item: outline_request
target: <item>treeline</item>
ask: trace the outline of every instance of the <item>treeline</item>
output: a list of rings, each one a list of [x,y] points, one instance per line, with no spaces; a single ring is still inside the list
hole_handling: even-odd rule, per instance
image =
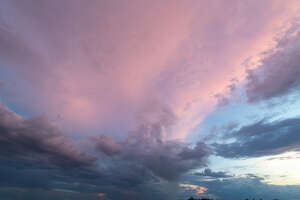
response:
[[[215,199],[207,198],[197,198],[199,199],[191,197],[187,200],[213,200]],[[245,200],[257,200],[255,198],[251,199],[246,198]],[[272,199],[275,200],[280,200],[278,199]],[[259,200],[264,200],[260,198]]]

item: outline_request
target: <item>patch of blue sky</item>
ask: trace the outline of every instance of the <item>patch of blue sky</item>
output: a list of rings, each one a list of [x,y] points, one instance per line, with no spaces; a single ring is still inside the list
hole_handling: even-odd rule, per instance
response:
[[[296,152],[288,152],[280,155],[272,156],[267,156],[255,158],[237,159],[229,159],[218,156],[209,156],[209,163],[208,167],[215,171],[224,171],[237,177],[247,176],[247,174],[254,174],[257,176],[264,178],[264,182],[271,184],[280,185],[300,185],[300,176],[299,172],[298,167],[300,163],[299,154]],[[202,169],[198,169],[197,171],[202,171]],[[281,159],[285,157],[287,159]]]
[[[18,114],[24,117],[29,117],[33,115],[35,113],[32,113],[25,109],[23,105],[22,104],[22,99],[18,98],[17,97],[17,93],[24,92],[25,90],[26,84],[18,78],[18,77],[15,71],[11,68],[7,67],[5,63],[1,62],[0,63],[0,102],[4,104],[10,108],[12,110]],[[24,95],[26,95],[25,92]]]
[[[194,128],[191,132],[188,139],[191,141],[202,139],[209,137],[209,135],[214,134],[219,134],[217,133],[212,133],[219,130],[216,129],[231,125],[238,122],[239,126],[248,124],[254,121],[256,121],[262,118],[266,115],[267,111],[262,109],[258,106],[252,104],[242,103],[239,104],[232,104],[225,107],[219,108],[214,111],[205,118],[204,121]],[[214,138],[216,137],[211,137]]]
[[[219,134],[212,132],[221,131],[217,129],[225,128],[231,125],[238,124],[237,128],[243,126],[251,124],[264,119],[268,120],[270,122],[272,121],[298,117],[300,116],[300,93],[297,91],[283,97],[255,103],[248,103],[246,100],[245,95],[240,95],[244,101],[234,101],[230,104],[226,106],[216,108],[213,112],[208,115],[205,119],[190,132],[188,139],[190,142],[195,141],[207,138],[212,134]],[[219,137],[210,137],[216,139]]]

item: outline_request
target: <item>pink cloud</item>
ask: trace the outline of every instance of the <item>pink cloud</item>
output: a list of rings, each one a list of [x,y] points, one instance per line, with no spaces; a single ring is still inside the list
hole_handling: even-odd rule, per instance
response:
[[[12,88],[16,94],[11,100],[35,113],[45,113],[70,132],[79,132],[83,133],[104,131],[111,135],[117,132],[126,133],[138,126],[140,116],[148,120],[153,120],[163,105],[172,110],[178,119],[164,139],[178,138],[184,139],[192,128],[198,124],[216,105],[215,94],[222,92],[233,77],[244,79],[245,70],[240,65],[249,55],[253,55],[266,48],[277,28],[294,13],[297,7],[295,0],[288,3],[280,1],[212,1],[158,1],[154,2],[136,1],[129,4],[123,1],[115,3],[108,1],[91,1],[87,3],[80,1],[62,1],[17,3],[12,1],[7,1],[1,11],[1,18],[5,26],[1,26],[1,38],[5,38],[5,47],[0,47],[0,55],[6,66],[16,72],[24,89]],[[146,108],[156,112],[143,112]],[[5,17],[9,11],[11,18]]]
[[[208,188],[196,185],[190,184],[179,184],[180,187],[184,189],[182,190],[191,190],[195,191],[196,194],[200,195],[205,193],[208,189]]]

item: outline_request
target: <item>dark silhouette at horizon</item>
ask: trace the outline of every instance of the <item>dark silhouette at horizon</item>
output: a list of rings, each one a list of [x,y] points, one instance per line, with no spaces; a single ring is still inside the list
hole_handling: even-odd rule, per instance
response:
[[[207,197],[201,198],[197,198],[191,197],[186,200],[215,200],[217,199],[209,198],[205,198]],[[272,200],[280,200],[276,198],[274,199]],[[257,200],[254,198],[252,198],[252,200]],[[264,200],[261,198],[259,198],[259,200]],[[249,200],[249,198],[244,199],[247,200]]]

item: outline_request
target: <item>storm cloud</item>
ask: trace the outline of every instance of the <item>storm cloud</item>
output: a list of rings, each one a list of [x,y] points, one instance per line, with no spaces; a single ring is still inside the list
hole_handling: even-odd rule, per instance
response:
[[[96,137],[92,137],[88,142],[97,153],[88,153],[81,150],[75,145],[73,140],[62,135],[61,131],[52,123],[44,117],[39,117],[26,119],[12,111],[5,105],[1,103],[0,116],[0,128],[1,132],[0,143],[0,155],[1,161],[0,174],[1,178],[0,185],[4,187],[22,187],[25,194],[28,189],[39,188],[43,190],[51,190],[55,188],[62,190],[71,190],[75,192],[93,193],[105,191],[107,198],[120,195],[126,197],[134,199],[145,198],[144,194],[135,192],[137,187],[141,190],[157,192],[162,198],[163,193],[159,192],[155,185],[159,184],[159,180],[173,181],[178,180],[180,176],[192,169],[206,165],[206,159],[209,154],[208,148],[205,144],[199,143],[192,147],[187,143],[176,141],[164,141],[162,137],[164,131],[172,124],[173,116],[168,112],[167,116],[163,116],[159,123],[141,125],[137,130],[131,132],[126,140],[116,142],[113,137],[103,134]],[[80,182],[80,184],[74,184],[74,182]],[[108,188],[107,184],[113,185]],[[54,193],[49,196],[55,195]]]
[[[234,142],[230,142],[225,144],[217,143],[214,144],[217,154],[221,156],[230,158],[251,157],[255,157],[280,154],[289,151],[295,151],[299,150],[300,144],[300,137],[299,133],[300,129],[300,118],[292,118],[288,119],[272,121],[265,119],[252,124],[236,128],[229,130],[227,129],[224,133],[223,138],[230,139],[234,139]]]
[[[101,152],[113,158],[112,162],[117,162],[113,165],[119,166],[118,162],[130,162],[137,166],[141,166],[149,171],[155,176],[168,180],[173,180],[178,178],[183,174],[194,168],[205,166],[207,157],[210,153],[210,149],[206,144],[199,142],[192,146],[191,144],[185,142],[173,140],[165,140],[163,137],[165,131],[169,129],[175,119],[175,118],[171,112],[164,112],[160,119],[156,120],[158,122],[148,123],[143,122],[136,130],[131,132],[128,137],[123,141],[117,142],[111,137],[104,134],[97,137],[93,137],[93,141],[98,152]]]
[[[0,138],[0,156],[5,158],[14,159],[21,159],[46,162],[47,163],[56,165],[63,168],[72,168],[83,167],[91,165],[95,159],[79,150],[67,139],[55,125],[50,123],[45,117],[39,117],[27,119],[23,118],[7,108],[4,104],[0,104],[0,129],[1,133]]]
[[[253,175],[239,176],[235,176],[231,178],[219,180],[220,179],[211,180],[199,179],[195,179],[195,175],[186,177],[186,183],[204,187],[208,190],[202,195],[198,195],[201,197],[206,197],[219,198],[223,200],[240,199],[253,199],[251,198],[260,199],[273,199],[277,198],[280,199],[284,199],[297,200],[300,194],[300,189],[299,185],[291,185],[287,186],[281,185],[274,185],[265,183],[264,178],[257,176]],[[198,196],[194,193],[188,193],[183,197],[187,198],[191,196]]]

